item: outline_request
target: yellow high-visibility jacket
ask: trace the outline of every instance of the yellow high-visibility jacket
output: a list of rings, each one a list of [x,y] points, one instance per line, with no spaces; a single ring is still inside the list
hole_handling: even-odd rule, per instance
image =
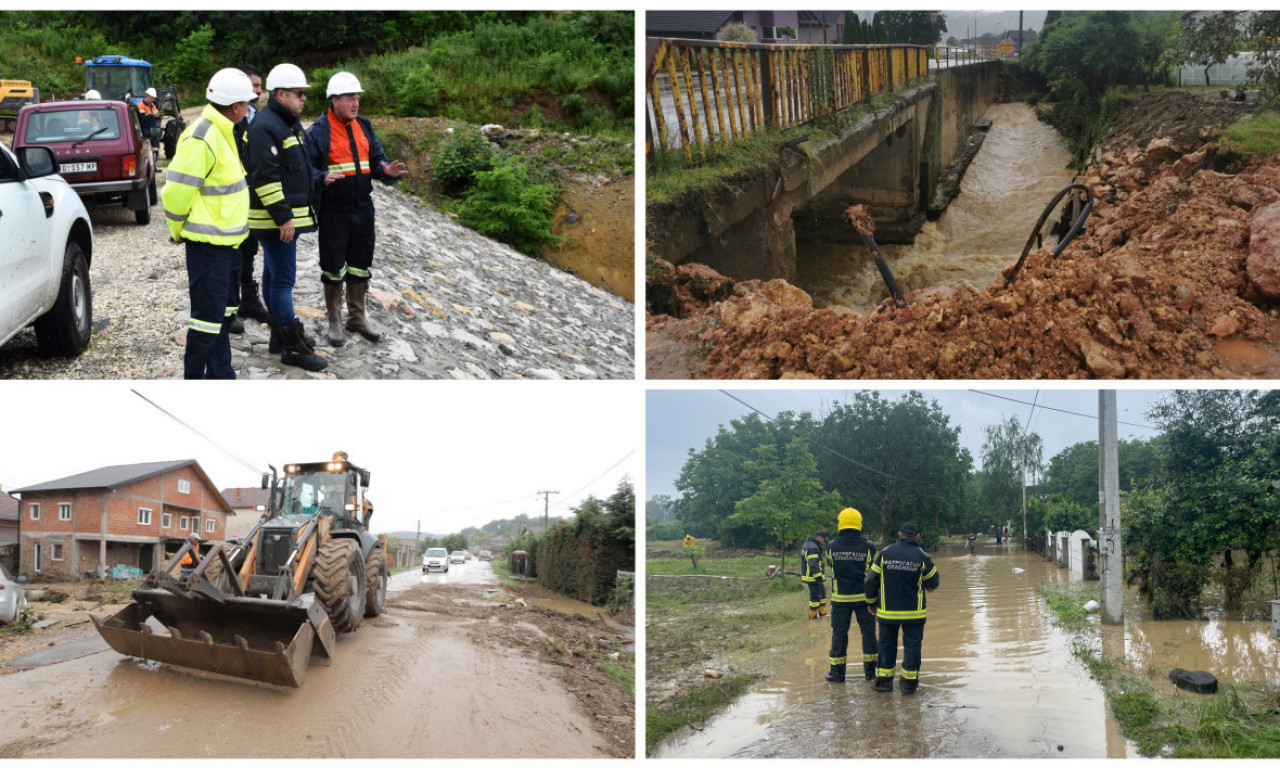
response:
[[[173,237],[219,245],[237,246],[248,236],[249,190],[234,136],[234,125],[211,105],[207,105],[198,119],[182,133],[166,174],[166,181],[161,196],[170,233]]]

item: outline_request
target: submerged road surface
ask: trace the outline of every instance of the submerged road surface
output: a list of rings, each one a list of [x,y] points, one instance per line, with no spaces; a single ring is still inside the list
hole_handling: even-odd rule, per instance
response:
[[[300,689],[285,689],[135,659],[108,651],[0,678],[0,694],[9,727],[0,730],[0,758],[391,758],[530,757],[585,758],[605,756],[602,739],[548,662],[526,653],[511,635],[537,632],[521,624],[517,613],[486,599],[486,583],[498,584],[488,563],[471,562],[425,578],[416,568],[393,578],[384,615],[365,619],[357,633],[339,636],[331,666],[312,666]]]
[[[849,664],[849,682],[843,685],[825,682],[830,635],[755,688],[697,732],[686,729],[655,750],[653,757],[851,758],[864,757],[924,758],[929,757],[1050,757],[1087,758],[1124,757],[1132,755],[1106,705],[1104,693],[1071,654],[1068,634],[1054,627],[1035,591],[1037,585],[1071,578],[1069,573],[1033,554],[990,543],[971,556],[944,550],[932,553],[941,576],[941,587],[929,595],[919,692],[913,696],[874,692],[862,678],[861,664]],[[851,659],[858,647],[856,622],[851,632]]]

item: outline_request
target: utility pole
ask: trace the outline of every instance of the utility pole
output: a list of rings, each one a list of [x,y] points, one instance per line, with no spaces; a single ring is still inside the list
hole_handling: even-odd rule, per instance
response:
[[[1099,543],[1101,588],[1102,624],[1123,625],[1123,587],[1119,496],[1117,403],[1115,390],[1099,390],[1099,488],[1100,538]]]
[[[559,490],[553,490],[547,491],[543,491],[538,491],[537,494],[544,496],[544,532],[548,529],[549,521],[549,494],[558,494]]]
[[[1019,444],[1021,472],[1023,530],[1024,534],[1024,548],[1029,542],[1029,533],[1027,530],[1027,514],[1026,489],[1025,444],[1026,435],[1025,432]]]
[[[1018,45],[1017,51],[1020,59],[1022,49],[1023,35],[1023,11],[1019,11],[1019,22]]]

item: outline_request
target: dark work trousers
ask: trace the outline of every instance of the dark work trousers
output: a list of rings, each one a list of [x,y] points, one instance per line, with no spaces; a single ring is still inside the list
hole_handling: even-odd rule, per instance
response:
[[[862,654],[860,661],[864,664],[874,664],[878,658],[875,621],[866,603],[840,602],[833,601],[831,609],[832,642],[828,661],[832,665],[846,665],[847,658],[848,634],[852,621],[855,616],[860,630]],[[860,660],[855,656],[855,662]]]
[[[896,664],[899,626],[902,630],[903,653],[902,674],[904,679],[917,680],[922,656],[922,645],[924,630],[924,622],[913,623],[890,622],[881,620],[879,626],[878,656],[876,674],[878,678],[893,678]]]
[[[367,282],[371,277],[371,268],[375,243],[375,221],[372,200],[366,205],[342,206],[325,205],[319,210],[319,256],[322,282],[331,284],[345,282],[352,283]]]
[[[191,307],[190,318],[184,355],[184,379],[235,379],[235,373],[231,366],[228,326],[226,319],[234,263],[238,256],[236,246],[222,246],[187,240],[185,245]]]
[[[820,579],[807,583],[809,591],[809,610],[816,610],[821,606],[826,605],[826,597],[824,581]]]
[[[247,238],[242,242],[238,249],[240,258],[239,274],[241,282],[248,283],[253,281],[255,270],[255,259],[259,246],[256,232],[251,231]]]

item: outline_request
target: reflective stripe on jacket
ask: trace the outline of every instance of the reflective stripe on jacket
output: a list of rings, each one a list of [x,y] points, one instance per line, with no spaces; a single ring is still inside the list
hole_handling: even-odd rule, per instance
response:
[[[811,582],[824,579],[824,560],[822,552],[815,539],[811,538],[804,542],[801,548],[802,566],[802,581]]]
[[[876,547],[856,529],[844,529],[827,545],[832,563],[833,585],[832,602],[863,603],[867,601],[864,589],[865,578],[869,572],[876,553]]]
[[[329,108],[306,131],[305,142],[315,188],[320,191],[315,207],[332,206],[371,205],[372,178],[388,184],[394,183],[399,179],[386,176],[381,165],[390,162],[369,121],[358,114],[350,123],[342,124]],[[367,167],[368,173],[355,174],[355,159],[351,157],[350,146],[353,139],[359,145],[356,128],[367,143],[367,157],[361,159],[362,170]],[[334,165],[343,166],[350,162],[350,173],[340,180],[329,185],[323,184],[333,159],[339,160]],[[331,134],[340,127],[342,135],[347,135],[347,149],[334,155]],[[341,172],[347,175],[347,170],[342,167]]]
[[[198,119],[182,133],[166,173],[166,182],[161,194],[168,227],[172,237],[219,245],[237,246],[247,237],[249,200],[248,186],[235,141],[233,124],[211,105],[207,105]]]
[[[926,607],[925,590],[931,590],[937,587],[940,581],[937,568],[915,540],[900,538],[896,543],[880,551],[876,556],[865,582],[865,591],[868,602],[878,603],[877,615],[880,620],[907,623],[920,623],[926,620]]]
[[[316,231],[316,220],[311,205],[313,183],[300,120],[291,112],[272,97],[267,107],[260,111],[248,130],[248,165],[250,195],[249,228],[256,230],[272,230],[292,221],[298,234]]]

